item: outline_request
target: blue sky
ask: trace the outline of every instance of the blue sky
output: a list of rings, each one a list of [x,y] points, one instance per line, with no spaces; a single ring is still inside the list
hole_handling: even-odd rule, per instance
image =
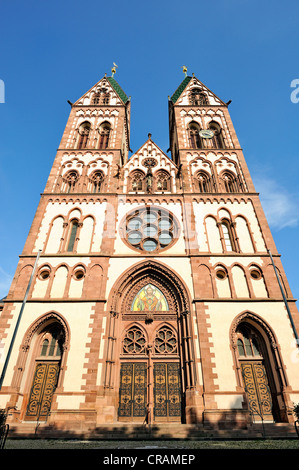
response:
[[[0,22],[1,58],[0,79],[5,83],[5,102],[0,104],[0,183],[1,209],[0,252],[0,298],[6,295],[13,276],[56,153],[70,110],[67,100],[74,101],[105,75],[110,75],[113,61],[119,66],[115,78],[132,101],[131,134],[131,147],[135,152],[143,143],[151,131],[153,140],[165,151],[169,148],[168,123],[168,100],[184,77],[181,66],[186,64],[189,74],[193,73],[225,102],[231,99],[230,113],[256,188],[260,193],[263,205],[294,296],[299,298],[299,284],[297,275],[299,222],[298,198],[299,142],[298,124],[299,104],[291,101],[291,81],[299,79],[298,60],[298,2],[291,0],[284,4],[276,0],[223,0],[187,2],[165,0],[144,2],[115,0],[111,2],[66,0],[46,2],[13,0],[2,4]]]

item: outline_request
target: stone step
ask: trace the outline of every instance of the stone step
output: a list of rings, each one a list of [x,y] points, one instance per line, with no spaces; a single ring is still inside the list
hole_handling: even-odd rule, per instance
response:
[[[201,439],[250,439],[267,437],[268,438],[298,438],[294,425],[282,423],[276,424],[265,424],[264,427],[260,424],[255,424],[245,429],[222,429],[208,428],[203,425],[174,424],[168,423],[156,424],[143,426],[135,423],[125,424],[121,423],[110,425],[103,425],[96,427],[92,427],[84,422],[75,428],[74,423],[70,423],[68,428],[61,428],[43,423],[21,423],[10,425],[9,436],[11,438],[23,437],[38,438],[75,438],[88,439],[111,440],[121,440],[128,439],[135,440],[158,439],[170,440],[175,439],[188,439],[192,440]]]

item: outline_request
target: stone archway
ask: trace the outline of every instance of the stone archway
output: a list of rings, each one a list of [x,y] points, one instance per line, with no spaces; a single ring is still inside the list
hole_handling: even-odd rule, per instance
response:
[[[20,414],[20,419],[38,421],[47,421],[51,408],[53,395],[62,382],[66,361],[67,352],[70,340],[69,333],[69,327],[61,315],[55,312],[49,312],[36,320],[28,329],[24,336],[16,366],[14,375],[11,386],[19,391],[15,396],[13,405],[15,405],[19,392],[23,398],[20,411],[14,413],[15,415]]]
[[[186,391],[195,387],[195,376],[193,346],[191,342],[192,332],[188,291],[180,277],[163,264],[152,261],[133,266],[121,276],[110,293],[110,319],[105,376],[105,389],[114,390],[118,420],[155,422],[168,421],[185,421]],[[125,342],[131,345],[131,351],[125,347]],[[131,406],[138,401],[141,406]],[[144,338],[141,342],[142,334]]]
[[[285,369],[282,363],[278,345],[275,337],[271,329],[262,318],[255,314],[250,312],[244,312],[234,320],[231,330],[231,339],[235,362],[238,382],[239,386],[243,387],[245,396],[249,411],[254,421],[264,421],[281,422],[288,421],[287,414],[287,405],[289,398],[285,391],[288,385]]]

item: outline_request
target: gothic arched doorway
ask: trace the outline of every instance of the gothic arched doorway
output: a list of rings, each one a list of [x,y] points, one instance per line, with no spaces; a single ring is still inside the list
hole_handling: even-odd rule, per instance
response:
[[[46,421],[51,409],[52,398],[57,385],[61,364],[63,349],[64,335],[60,325],[54,324],[47,327],[40,333],[36,347],[36,355],[34,361],[34,371],[25,416],[25,420],[30,421]]]
[[[172,421],[180,422],[185,420],[185,392],[194,385],[193,357],[190,343],[191,333],[187,295],[181,280],[163,265],[152,261],[136,268],[125,274],[113,293],[113,297],[109,336],[114,337],[116,346],[113,352],[112,340],[108,345],[105,388],[113,388],[114,381],[117,395],[117,415],[119,421],[155,422]]]
[[[240,373],[240,383],[244,388],[249,410],[254,421],[264,421],[279,422],[284,420],[286,408],[282,392],[283,386],[286,382],[276,343],[270,330],[260,318],[252,314],[247,313],[240,318],[234,329],[234,338],[237,367]]]

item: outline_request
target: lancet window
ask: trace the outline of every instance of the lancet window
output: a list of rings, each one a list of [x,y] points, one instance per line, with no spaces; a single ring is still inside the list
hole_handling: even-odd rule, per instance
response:
[[[221,176],[222,183],[224,191],[229,193],[240,192],[241,190],[239,182],[237,176],[232,173],[229,171],[224,171]]]
[[[79,135],[77,147],[79,149],[87,148],[89,139],[90,129],[91,131],[91,126],[89,122],[85,122],[81,124],[78,131]]]
[[[68,193],[73,192],[76,190],[77,183],[79,179],[79,175],[77,171],[70,171],[65,175],[64,179],[63,177],[65,183],[64,187],[64,191]]]
[[[105,149],[109,147],[109,139],[111,131],[111,127],[109,123],[104,123],[100,126],[99,131],[99,143],[98,148],[101,149]]]
[[[189,127],[188,128],[189,144],[190,148],[198,148],[196,149],[202,148],[202,140],[199,133],[200,129],[197,123],[190,123]]]
[[[102,191],[104,180],[104,176],[102,172],[103,171],[96,171],[91,174],[90,179],[92,186],[92,192],[94,193],[98,193]]]
[[[156,175],[155,173],[156,187],[157,191],[170,191],[170,176],[168,172],[164,171],[159,171]]]
[[[143,172],[139,171],[135,171],[130,175],[131,183],[131,190],[137,192],[143,192],[145,189],[145,176]]]
[[[216,148],[224,148],[224,141],[222,133],[222,130],[219,124],[215,122],[212,121],[209,125],[209,129],[212,130],[214,135],[212,139],[212,146]]]
[[[210,175],[203,171],[200,171],[196,173],[195,177],[197,188],[196,188],[199,192],[203,193],[212,192],[213,188]]]

